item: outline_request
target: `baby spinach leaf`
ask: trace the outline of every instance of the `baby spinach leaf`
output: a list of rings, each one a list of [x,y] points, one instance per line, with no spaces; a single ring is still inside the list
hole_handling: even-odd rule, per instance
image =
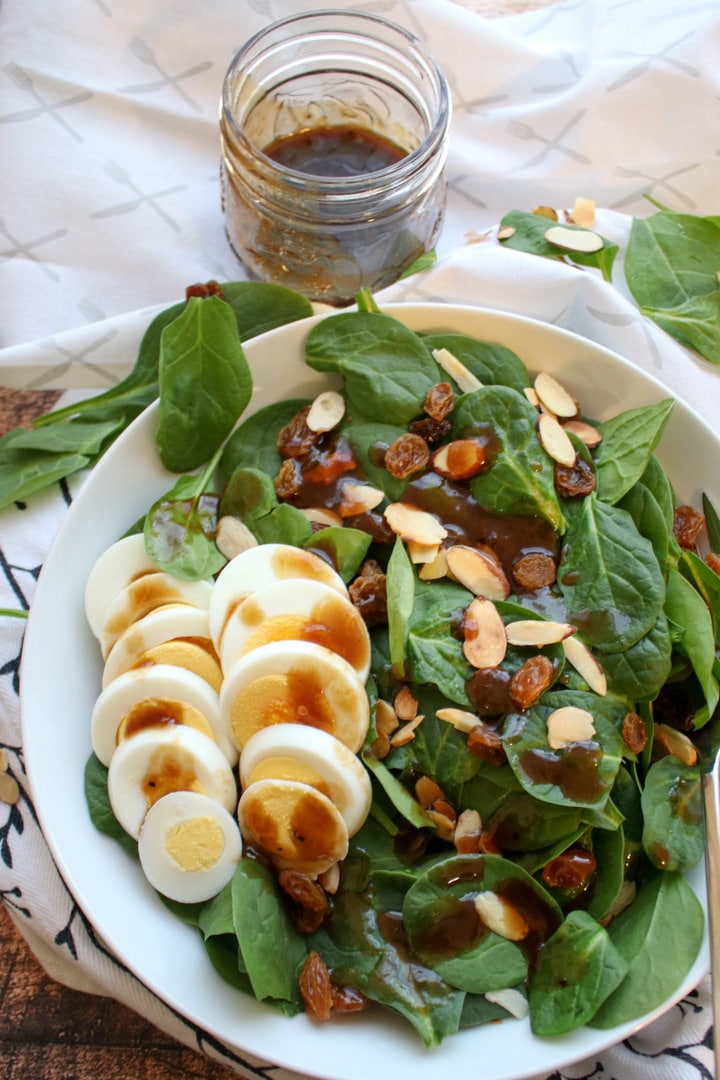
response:
[[[668,398],[656,404],[625,411],[600,425],[603,438],[595,454],[596,488],[597,497],[609,504],[616,504],[643,475],[651,455],[658,443],[674,405],[674,399]]]
[[[314,532],[308,540],[304,541],[304,547],[325,557],[335,567],[345,583],[350,582],[358,572],[366,555],[371,542],[369,534],[360,529],[353,528],[349,526],[331,526]]]
[[[602,652],[602,666],[606,676],[609,691],[619,698],[625,699],[628,704],[654,700],[670,674],[672,666],[672,644],[665,615],[661,610],[654,625],[633,645],[617,651]]]
[[[703,511],[705,516],[710,550],[720,555],[720,516],[706,493],[703,493],[702,499]]]
[[[354,416],[351,422],[344,427],[344,432],[351,446],[360,471],[372,485],[384,491],[389,501],[399,501],[407,484],[407,479],[393,477],[384,465],[384,452],[396,438],[406,434],[407,429],[397,424],[370,420],[361,422]]]
[[[414,683],[435,685],[450,701],[467,708],[471,706],[466,689],[466,683],[473,671],[464,655],[462,643],[452,632],[452,627],[456,619],[457,607],[452,597],[449,603],[444,600],[432,606],[423,617],[413,621],[408,630],[407,639],[408,674]]]
[[[584,827],[583,820],[584,812],[577,807],[566,804],[542,802],[526,791],[518,789],[519,785],[514,773],[509,767],[516,785],[490,814],[487,810],[482,816],[488,830],[496,839],[502,850],[519,853],[540,852],[559,845],[561,851],[575,840]],[[534,868],[535,858],[527,859],[526,869]],[[475,792],[480,785],[473,783],[467,787]],[[487,781],[487,773],[481,777],[481,784]]]
[[[613,944],[606,930],[584,911],[574,910],[569,913],[562,924],[540,951],[538,964],[532,975],[529,988],[530,1023],[533,1034],[550,1037],[563,1034],[587,1023],[600,1006],[619,985],[627,973],[627,964]]]
[[[615,652],[633,645],[654,626],[664,603],[665,583],[649,541],[639,534],[629,513],[617,507],[608,506],[593,496],[585,498],[578,513],[571,515],[566,536],[567,556],[558,583],[566,605],[569,621],[576,625],[586,642],[598,650]]]
[[[603,238],[603,246],[598,252],[588,253],[563,251],[545,239],[545,233],[553,223],[543,216],[519,210],[512,210],[502,217],[501,230],[514,229],[511,235],[502,235],[502,245],[521,251],[557,260],[599,269],[607,282],[611,281],[613,264],[619,249],[617,245]],[[587,230],[570,225],[563,225],[570,231],[586,232]]]
[[[91,465],[93,459],[86,454],[74,453],[57,453],[49,454],[44,451],[4,449],[0,442],[0,509],[21,501],[46,488],[51,484]]]
[[[640,887],[635,901],[608,924],[608,932],[617,950],[628,965],[628,974],[589,1022],[589,1026],[605,1030],[643,1015],[661,1005],[673,993],[695,960],[702,941],[704,922],[703,912],[695,893],[682,875],[672,871],[657,871]]]
[[[208,579],[220,570],[226,561],[215,544],[218,499],[215,494],[203,492],[203,479],[196,476],[184,476],[179,478],[173,488],[154,503],[145,518],[144,527],[145,546],[152,559],[160,568],[186,580]]]
[[[312,304],[302,295],[286,287],[272,283],[263,282],[236,281],[221,284],[223,299],[234,311],[240,338],[244,341],[283,325],[311,316],[313,312]]]
[[[720,291],[717,278],[720,243],[720,229],[714,219],[661,210],[647,219],[633,219],[624,262],[625,275],[630,290],[642,313],[683,344],[695,350],[711,363],[720,363]]]
[[[457,333],[438,333],[424,336],[423,340],[430,351],[437,349],[446,349],[462,363],[483,384],[501,384],[522,392],[525,387],[530,385],[530,379],[526,366],[519,356],[507,347],[479,340]]]
[[[377,312],[347,312],[327,318],[311,329],[306,345],[306,360],[310,367],[322,371],[336,372],[344,377],[350,411],[366,417],[392,416],[395,423],[403,428],[422,413],[424,400],[428,390],[440,379],[440,370],[419,337],[397,320]]]
[[[490,429],[500,447],[491,468],[475,477],[471,483],[472,494],[479,505],[488,511],[541,516],[560,532],[565,529],[565,521],[554,486],[554,464],[541,446],[536,432],[537,412],[522,393],[505,386],[488,386],[463,396],[458,402],[453,414],[453,438],[468,436]]]
[[[255,522],[267,515],[278,505],[276,493],[271,479],[262,469],[251,467],[238,467],[233,472],[225,484],[218,509],[219,516],[230,515],[240,517],[250,530],[254,531]]]
[[[714,673],[715,657],[715,633],[709,609],[700,595],[679,571],[672,568],[668,575],[665,610],[672,628],[675,647],[688,657],[705,697],[708,715],[712,715],[720,699],[720,686]]]
[[[654,492],[640,479],[617,503],[619,507],[627,511],[631,516],[640,534],[650,541],[659,565],[664,568],[668,559],[672,525],[668,526],[663,510]]]
[[[408,622],[413,609],[415,574],[406,549],[401,539],[397,536],[388,562],[386,578],[387,607],[389,634],[390,657],[393,672],[396,678],[403,679],[406,674],[406,646],[408,631]]]
[[[235,316],[230,306],[216,296],[205,299],[194,297],[188,301],[181,315],[162,331],[159,373],[159,418],[156,441],[160,457],[166,468],[178,473],[192,470],[208,460],[220,446],[249,402],[252,390],[252,381],[240,340]]]
[[[434,824],[407,789],[390,770],[383,761],[377,760],[370,751],[363,753],[362,758],[366,766],[378,782],[399,814],[415,828],[434,828]]]
[[[258,410],[240,423],[227,440],[218,467],[219,484],[223,487],[237,468],[249,468],[260,470],[272,478],[277,474],[282,460],[277,447],[277,434],[307,402],[300,399],[290,399],[273,403]]]
[[[684,550],[678,565],[679,572],[690,582],[702,597],[707,607],[714,629],[715,644],[720,647],[720,576],[703,560],[694,551]]]
[[[84,774],[84,793],[91,821],[98,831],[116,840],[127,853],[137,859],[137,842],[123,828],[115,816],[109,800],[107,782],[108,770],[95,755],[91,754],[86,763]]]
[[[6,449],[37,451],[62,454],[77,453],[92,457],[101,453],[112,437],[120,428],[121,422],[117,420],[98,422],[87,422],[76,420],[69,423],[31,429],[15,428],[5,434],[0,441],[0,459]]]
[[[625,851],[625,830],[621,826],[615,830],[594,829],[592,833],[592,850],[597,862],[596,875],[591,887],[590,893],[585,905],[586,912],[599,921],[605,918],[617,898],[623,883],[626,864]]]
[[[668,755],[653,763],[646,777],[641,799],[644,821],[642,843],[647,856],[661,870],[686,872],[693,868],[703,856],[704,848],[703,806],[700,767],[686,766],[673,755]]]

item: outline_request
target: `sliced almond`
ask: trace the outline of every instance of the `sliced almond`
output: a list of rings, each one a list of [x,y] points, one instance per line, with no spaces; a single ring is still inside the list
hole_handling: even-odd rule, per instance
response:
[[[424,809],[431,807],[436,800],[443,800],[445,797],[443,792],[435,780],[428,776],[424,775],[419,777],[415,784],[415,796],[417,800]]]
[[[516,228],[512,226],[502,226],[498,228],[497,236],[500,241],[508,239],[512,237],[516,233]]]
[[[435,826],[437,835],[442,840],[448,843],[452,843],[454,839],[455,826],[455,822],[439,811],[434,809],[428,809],[425,812]]]
[[[354,516],[365,513],[377,508],[386,496],[382,490],[371,485],[346,479],[340,486],[341,500],[338,508],[341,518]]]
[[[0,772],[3,772],[7,770],[9,766],[8,754],[6,748],[0,746]]]
[[[587,683],[591,690],[601,696],[605,695],[607,691],[607,680],[604,672],[599,662],[587,645],[572,634],[563,640],[563,647],[568,661]]]
[[[484,468],[487,458],[485,446],[478,438],[468,437],[454,440],[441,446],[431,457],[431,467],[443,477],[453,480],[467,480],[475,476]]]
[[[527,399],[539,412],[542,406],[541,405],[540,399],[534,387],[526,387],[522,390]]]
[[[557,222],[559,220],[557,211],[552,207],[541,205],[536,207],[532,211],[533,215],[545,218],[553,222]]]
[[[478,723],[478,719],[477,715],[466,710],[461,709],[457,707],[445,707],[438,710],[435,714],[437,718],[445,722],[449,723],[459,731],[464,733],[468,733],[476,727]]]
[[[375,723],[378,730],[390,735],[399,727],[399,719],[394,709],[391,704],[383,699],[379,699],[377,703],[375,713]]]
[[[242,552],[258,545],[258,541],[254,535],[241,519],[230,515],[225,515],[218,520],[215,539],[219,551],[229,560]]]
[[[437,557],[440,550],[440,544],[423,545],[410,541],[407,545],[408,554],[411,562],[416,565],[423,565],[433,563]]]
[[[547,645],[562,642],[576,632],[576,627],[571,624],[539,619],[528,619],[526,620],[516,620],[508,624],[506,628],[506,634],[509,644],[516,646],[534,646],[540,648]]]
[[[457,851],[462,854],[480,853],[482,845],[482,820],[478,810],[467,808],[458,816],[455,826],[453,841]]]
[[[571,745],[592,740],[595,734],[594,718],[588,711],[576,706],[564,706],[553,711],[548,717],[546,722],[548,743],[551,748],[556,750],[563,749]]]
[[[375,760],[383,760],[390,752],[391,748],[390,737],[387,732],[378,729],[377,736],[367,751]]]
[[[478,893],[474,900],[475,909],[482,922],[493,932],[499,936],[511,941],[521,941],[526,937],[529,931],[529,926],[521,912],[512,906],[491,890]]]
[[[685,765],[692,766],[696,764],[698,755],[696,747],[685,733],[663,723],[655,723],[654,728],[654,738],[653,749],[662,748],[668,754],[674,755]]]
[[[550,457],[558,463],[569,467],[575,464],[576,458],[576,451],[568,435],[557,419],[551,413],[541,413],[538,419],[538,436],[543,447]]]
[[[433,515],[412,505],[400,502],[388,504],[384,511],[384,516],[393,532],[406,542],[412,542],[424,545],[440,544],[446,537],[447,531],[440,521]]]
[[[421,580],[428,581],[439,580],[447,575],[447,554],[446,549],[440,547],[435,557],[431,562],[421,564],[418,574]]]
[[[327,894],[334,895],[337,893],[340,883],[341,878],[340,871],[340,863],[335,863],[329,869],[318,876],[318,882]]]
[[[553,413],[556,417],[571,418],[576,417],[578,410],[577,403],[563,385],[550,374],[546,372],[539,372],[534,381],[534,387],[539,399],[546,411]]]
[[[341,394],[333,390],[327,390],[317,395],[312,404],[306,418],[306,425],[312,432],[323,433],[331,430],[339,424],[345,414],[345,403]]]
[[[596,448],[602,441],[602,435],[600,431],[585,421],[578,419],[570,419],[563,422],[562,426],[565,430],[573,433],[590,449]]]
[[[407,686],[401,688],[395,696],[393,703],[394,710],[400,721],[408,721],[414,719],[418,711],[418,700]]]
[[[313,508],[298,508],[303,515],[313,524],[323,527],[341,527],[343,524],[343,520],[339,514],[329,509],[322,507],[315,507]]]
[[[472,392],[483,387],[482,382],[459,360],[447,348],[434,349],[432,355],[441,368],[452,378],[463,393]]]
[[[591,230],[580,228],[572,228],[561,225],[554,225],[545,231],[544,237],[547,242],[564,251],[579,254],[591,254],[602,250],[604,243],[602,237]]]
[[[453,545],[447,549],[447,568],[451,576],[476,596],[482,596],[492,600],[506,600],[510,592],[509,582],[501,566],[493,558],[476,548],[465,545]]]
[[[391,737],[390,742],[393,747],[398,747],[406,745],[415,738],[415,731],[425,717],[421,714],[410,721],[402,725]]]
[[[18,802],[20,794],[19,785],[9,772],[4,771],[0,773],[0,802],[9,805],[13,805]]]
[[[580,196],[575,199],[573,208],[570,212],[570,219],[575,225],[590,229],[595,225],[595,211],[596,205],[595,200],[585,197]]]
[[[499,1005],[517,1019],[521,1019],[527,1016],[529,1012],[529,1003],[526,997],[517,989],[508,987],[495,991],[487,991],[484,996],[488,1002]]]
[[[504,623],[492,600],[476,597],[465,610],[463,625],[464,632],[463,653],[470,664],[476,668],[494,668],[500,665],[505,656],[507,648],[507,640]]]

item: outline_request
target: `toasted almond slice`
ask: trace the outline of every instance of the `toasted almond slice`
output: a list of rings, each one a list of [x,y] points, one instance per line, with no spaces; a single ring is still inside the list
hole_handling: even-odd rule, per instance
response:
[[[399,719],[394,709],[391,704],[383,699],[379,699],[376,706],[375,717],[375,723],[378,730],[390,735],[399,727]]]
[[[455,822],[442,813],[435,809],[429,809],[424,811],[435,826],[437,835],[442,840],[451,844],[454,840]]]
[[[17,782],[10,773],[4,771],[0,773],[0,802],[9,805],[13,805],[18,802],[20,794],[19,786]]]
[[[578,196],[575,200],[573,208],[570,212],[570,218],[575,225],[590,229],[595,225],[595,209],[596,205],[595,200],[582,196]]]
[[[412,563],[416,565],[424,565],[433,563],[437,557],[440,550],[440,544],[423,545],[410,541],[407,545],[408,554]]]
[[[337,893],[340,883],[341,878],[340,871],[340,864],[337,862],[326,871],[318,875],[318,882],[327,894],[334,895]]]
[[[484,994],[487,1001],[493,1004],[496,1004],[505,1009],[513,1016],[519,1020],[527,1016],[529,1011],[529,1004],[527,998],[517,989],[508,987],[495,991],[489,991]]]
[[[576,416],[578,411],[577,404],[574,399],[562,384],[550,374],[546,372],[539,372],[534,381],[534,388],[545,410],[552,413],[557,417],[572,418]]]
[[[546,722],[548,743],[552,749],[558,750],[574,744],[590,741],[595,734],[594,718],[588,711],[575,706],[564,706],[553,711],[548,717]]]
[[[576,451],[569,437],[557,419],[551,413],[541,413],[538,419],[538,434],[541,444],[550,457],[561,465],[572,466],[576,460]]]
[[[602,435],[599,430],[586,422],[578,419],[570,419],[562,423],[564,429],[573,433],[590,449],[597,447],[602,442]]]
[[[508,239],[514,235],[516,231],[516,228],[512,226],[502,226],[498,228],[497,236],[500,241]]]
[[[467,393],[481,388],[483,384],[471,371],[446,348],[434,349],[432,355],[441,368],[452,378],[463,393]]]
[[[507,640],[504,623],[492,600],[477,596],[466,609],[463,622],[464,634],[463,653],[470,664],[477,669],[497,667],[503,661],[507,648]]]
[[[241,519],[230,515],[225,515],[218,520],[216,532],[216,544],[221,553],[229,560],[249,548],[257,546],[258,542],[254,535]]]
[[[421,714],[401,726],[390,738],[390,742],[393,747],[399,747],[407,744],[415,738],[415,731],[425,717]]]
[[[505,629],[508,643],[514,646],[534,646],[540,648],[546,645],[562,642],[576,632],[576,627],[571,624],[539,619],[529,619],[525,620],[516,620],[508,624]]]
[[[654,728],[654,744],[663,748],[667,754],[671,754],[678,758],[684,765],[691,766],[696,764],[698,755],[696,747],[685,733],[662,723],[655,723]]]
[[[340,515],[334,511],[323,507],[315,507],[313,508],[298,508],[303,515],[313,524],[325,527],[340,527],[344,524]]]
[[[447,537],[447,531],[440,521],[433,515],[412,505],[401,502],[396,502],[388,505],[384,511],[385,518],[392,530],[406,542],[413,542],[424,545],[439,544]]]
[[[418,574],[421,580],[426,581],[431,581],[441,579],[447,575],[447,554],[446,549],[440,547],[437,552],[436,556],[431,562],[421,564]]]
[[[474,900],[474,905],[478,915],[488,928],[499,936],[511,941],[521,941],[527,936],[529,929],[527,922],[519,910],[513,907],[490,889],[479,893]]]
[[[534,387],[525,387],[523,390],[524,394],[529,402],[539,411],[542,407],[540,399]]]
[[[415,783],[415,797],[424,809],[431,807],[435,801],[445,799],[444,793],[435,780],[428,776],[422,774]]]
[[[312,432],[323,433],[331,430],[339,424],[345,414],[345,403],[341,394],[333,390],[326,390],[317,395],[312,404],[306,418],[306,425]]]
[[[393,703],[394,710],[400,721],[409,721],[416,717],[418,709],[418,701],[408,686],[404,686],[396,693]]]
[[[8,754],[6,748],[0,746],[0,772],[3,772],[7,770],[9,766]]]
[[[506,600],[510,592],[509,582],[501,566],[495,560],[478,549],[465,545],[453,545],[447,549],[447,567],[450,575],[476,596],[482,596],[492,600]]]
[[[604,672],[599,662],[586,644],[573,635],[562,640],[566,658],[579,674],[584,678],[591,690],[601,696],[605,695],[607,691],[607,680]]]
[[[477,475],[486,464],[487,454],[485,446],[478,438],[468,437],[454,440],[441,446],[431,457],[431,467],[443,477],[453,480],[467,480]]]
[[[582,228],[571,228],[561,225],[554,225],[545,231],[544,237],[547,242],[564,251],[580,254],[591,254],[602,250],[604,243],[601,236],[590,230]]]
[[[478,723],[478,719],[477,715],[457,707],[444,707],[436,711],[436,717],[441,720],[449,723],[459,731],[464,733],[468,733],[476,727]]]
[[[353,516],[370,511],[378,507],[385,497],[385,493],[380,489],[368,484],[356,482],[348,479],[342,482],[340,486],[341,497],[339,512],[342,518]]]
[[[467,808],[460,813],[455,824],[453,840],[457,851],[462,854],[479,853],[481,849],[482,839],[482,820],[478,810]]]

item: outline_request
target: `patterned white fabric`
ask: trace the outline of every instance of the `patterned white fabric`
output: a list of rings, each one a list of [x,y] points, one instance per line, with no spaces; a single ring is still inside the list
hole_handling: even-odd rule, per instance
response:
[[[61,0],[45,11],[7,4],[0,8],[0,382],[8,387],[61,388],[77,394],[113,385],[132,366],[139,339],[154,310],[182,297],[186,285],[197,280],[242,278],[243,272],[226,245],[219,205],[217,103],[222,76],[236,46],[270,20],[308,6],[296,0],[216,0],[203,5],[180,0]],[[716,425],[720,403],[720,371],[679,346],[641,316],[624,288],[620,264],[610,286],[595,275],[498,247],[494,239],[478,240],[508,209],[571,205],[578,194],[598,201],[600,231],[624,244],[631,216],[652,213],[646,194],[676,210],[716,214],[720,153],[720,10],[715,0],[687,4],[681,0],[571,0],[533,12],[490,21],[452,0],[363,0],[351,6],[383,13],[426,39],[449,75],[455,110],[449,166],[450,197],[436,268],[387,289],[378,300],[444,300],[499,308],[571,329],[625,355]],[[17,697],[23,623],[4,618],[0,638],[0,741],[22,793],[17,806],[0,805],[0,897],[50,975],[73,987],[116,997],[189,1045],[224,1062],[245,1077],[291,1077],[286,1071],[238,1055],[166,1008],[110,954],[63,884],[40,833],[23,764]],[[648,1080],[696,1080],[713,1076],[709,979],[653,1025],[597,1058],[535,1080]],[[28,607],[48,546],[82,478],[78,477],[0,515],[0,607]]]

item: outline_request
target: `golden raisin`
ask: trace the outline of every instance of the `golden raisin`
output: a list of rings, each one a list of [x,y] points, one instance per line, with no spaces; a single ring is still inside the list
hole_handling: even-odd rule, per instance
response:
[[[520,669],[513,674],[510,684],[510,698],[516,707],[524,711],[532,705],[552,683],[554,675],[554,666],[551,660],[546,656],[539,654],[527,659]]]
[[[307,405],[302,407],[288,423],[282,428],[277,437],[277,446],[281,456],[288,458],[300,458],[305,457],[321,438],[320,434],[311,430],[307,424],[307,418],[311,406]]]
[[[442,381],[431,387],[426,396],[424,404],[424,410],[429,417],[436,421],[445,420],[454,407],[455,401],[454,392],[450,382]]]
[[[298,461],[292,458],[288,458],[283,461],[277,474],[274,480],[274,485],[276,493],[279,499],[290,500],[300,491],[302,484],[302,473],[300,465]]]
[[[278,883],[290,899],[292,906],[291,912],[295,928],[301,933],[312,933],[322,925],[330,911],[330,903],[325,892],[317,882],[304,873],[286,868],[278,874]]]
[[[361,991],[346,985],[337,987],[332,985],[332,1009],[339,1013],[352,1013],[362,1011],[368,1007],[369,1001]]]
[[[673,532],[680,546],[684,549],[689,550],[694,548],[698,537],[704,526],[705,522],[704,516],[692,507],[685,505],[675,507],[673,525]]]
[[[212,296],[216,296],[224,300],[224,292],[221,285],[215,280],[211,280],[205,283],[196,283],[186,288],[186,302],[193,298],[197,298],[206,299]]]
[[[595,489],[596,479],[592,466],[577,454],[575,463],[569,466],[556,463],[554,469],[554,484],[558,493],[565,498],[572,498],[589,495]]]
[[[427,442],[418,434],[407,433],[394,440],[385,453],[384,462],[386,468],[394,478],[403,479],[425,468],[429,462],[430,454]]]
[[[486,723],[478,723],[468,734],[467,746],[469,751],[490,764],[501,765],[506,762],[506,755],[500,733]]]
[[[720,576],[720,555],[710,552],[705,557],[705,562],[714,572]]]
[[[441,420],[437,421],[428,416],[424,418],[412,421],[408,427],[409,432],[421,436],[430,445],[436,445],[442,442],[451,431],[452,426],[449,420]]]
[[[567,849],[549,862],[543,867],[542,876],[546,884],[552,887],[567,889],[575,889],[583,887],[589,878],[595,871],[597,863],[593,854],[588,850],[578,846]]]
[[[642,752],[646,745],[648,736],[647,729],[645,722],[636,712],[630,711],[624,716],[622,727],[622,733],[623,739],[630,751],[637,754]]]
[[[525,590],[532,591],[552,585],[556,579],[557,570],[555,562],[551,555],[541,552],[530,552],[520,557],[514,564],[512,568],[512,575],[516,584]]]
[[[306,958],[301,969],[298,979],[299,988],[306,1011],[312,1020],[320,1022],[326,1021],[330,1018],[333,1002],[332,988],[328,968],[321,956],[316,951],[311,951]]]

